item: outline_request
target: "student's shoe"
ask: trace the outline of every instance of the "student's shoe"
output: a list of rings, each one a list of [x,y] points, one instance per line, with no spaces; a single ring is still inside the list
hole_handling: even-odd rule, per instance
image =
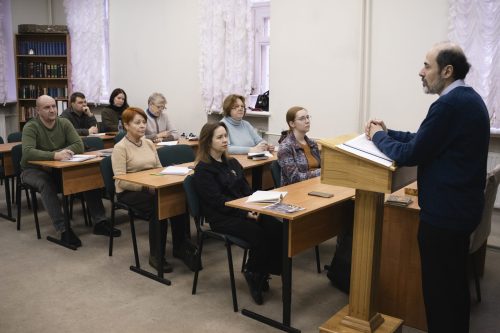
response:
[[[76,247],[80,247],[82,246],[82,242],[81,241],[76,235],[71,228],[61,233],[61,241],[63,242],[67,242],[71,245]]]
[[[97,235],[102,235],[109,236],[111,231],[111,227],[109,222],[105,220],[106,221],[101,221],[95,224],[94,226],[93,233]],[[121,235],[121,230],[114,228],[112,229],[112,233],[113,237],[120,237]]]
[[[262,288],[261,288],[263,292],[265,292],[269,291],[270,287],[269,285],[269,281],[271,278],[269,274],[266,274],[266,275],[262,282]]]
[[[253,299],[257,305],[262,305],[263,303],[262,291],[261,287],[262,277],[260,274],[247,271],[245,271],[244,274],[246,280],[250,290],[251,295]]]
[[[162,266],[163,270],[163,273],[169,273],[173,272],[173,266],[164,259],[163,260]],[[157,258],[150,255],[149,258],[149,264],[154,268],[158,271],[158,264],[157,266],[158,261]]]

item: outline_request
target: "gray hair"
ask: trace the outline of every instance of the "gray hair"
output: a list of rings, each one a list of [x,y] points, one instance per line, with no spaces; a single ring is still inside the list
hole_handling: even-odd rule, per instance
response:
[[[166,99],[163,94],[156,92],[155,92],[151,94],[148,99],[148,105],[152,104],[154,102],[162,100],[165,104],[167,102]]]

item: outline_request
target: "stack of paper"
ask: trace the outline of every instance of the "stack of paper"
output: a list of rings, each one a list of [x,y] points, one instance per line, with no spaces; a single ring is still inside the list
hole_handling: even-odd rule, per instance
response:
[[[250,196],[249,197],[246,202],[263,203],[273,203],[280,202],[287,194],[287,192],[273,191],[256,191]]]
[[[84,161],[95,158],[98,156],[96,155],[90,155],[76,154],[70,159],[61,160],[61,161],[70,162],[79,162]]]
[[[95,133],[87,135],[91,137],[97,136],[97,137],[101,136],[105,136],[107,134],[105,133]]]
[[[393,165],[393,160],[388,157],[377,148],[374,143],[367,138],[365,134],[362,134],[357,137],[336,146],[344,150],[365,158],[383,165],[388,167]]]
[[[173,166],[168,166],[160,172],[160,174],[171,175],[187,175],[190,171],[191,170],[187,167]]]
[[[156,144],[159,146],[168,146],[177,145],[178,143],[178,141],[163,141]]]
[[[386,201],[387,204],[404,207],[408,206],[409,204],[413,202],[412,198],[407,196],[390,195]]]

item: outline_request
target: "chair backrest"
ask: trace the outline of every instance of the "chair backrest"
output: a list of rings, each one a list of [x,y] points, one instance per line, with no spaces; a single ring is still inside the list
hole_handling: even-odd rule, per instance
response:
[[[193,217],[198,234],[198,235],[202,232],[201,225],[202,218],[201,213],[200,204],[200,200],[195,188],[194,183],[194,175],[189,175],[184,179],[183,186],[187,200],[188,210],[191,216]]]
[[[12,132],[14,133],[10,133],[7,137],[7,141],[8,143],[17,142],[21,142],[22,140],[22,132]]]
[[[126,132],[124,131],[120,132],[118,132],[114,138],[114,140],[115,144],[119,142],[126,134]]]
[[[484,206],[481,220],[479,225],[471,235],[470,242],[470,246],[469,253],[473,253],[477,251],[484,243],[487,239],[491,231],[491,219],[499,183],[500,183],[500,165],[497,165],[493,170],[488,173],[486,181],[485,194],[485,202]]]
[[[271,172],[275,188],[281,187],[281,168],[278,162],[279,161],[273,161],[270,166],[271,170]]]
[[[159,158],[161,163],[164,167],[172,165],[185,163],[195,161],[195,155],[193,150],[191,146],[185,145],[174,145],[172,146],[168,146],[162,147],[157,150]]]
[[[85,150],[88,151],[99,150],[104,149],[104,143],[102,139],[98,137],[94,137],[91,136],[87,137],[83,137],[82,140],[84,144]]]
[[[108,194],[110,199],[114,201],[115,190],[114,173],[112,167],[112,165],[111,156],[106,156],[100,163],[100,167],[106,191]]]
[[[20,176],[20,175],[22,171],[20,164],[22,157],[22,144],[19,144],[12,147],[11,153],[12,161],[14,172],[16,176]]]
[[[0,144],[4,144],[4,140],[3,137],[0,136]]]

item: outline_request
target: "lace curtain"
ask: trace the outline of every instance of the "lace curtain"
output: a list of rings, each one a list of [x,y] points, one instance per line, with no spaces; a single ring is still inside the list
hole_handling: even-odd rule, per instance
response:
[[[4,30],[5,22],[7,15],[11,14],[7,12],[6,0],[0,0],[0,61],[0,103],[4,104],[7,100],[7,93],[8,95],[7,86],[7,70],[6,65],[7,59],[6,55],[7,43],[6,34]]]
[[[67,23],[71,38],[72,87],[71,91],[79,91],[85,94],[87,101],[97,103],[105,101],[109,98],[109,67],[108,44],[108,29],[107,0],[63,0],[66,15]]]
[[[470,71],[466,79],[467,84],[473,87],[483,98],[488,108],[491,118],[491,123],[492,127],[500,127],[500,117],[498,117],[500,109],[500,1],[496,0],[450,0],[449,15],[450,28],[448,36],[450,40],[455,42],[462,46],[472,66]]]
[[[201,15],[200,20],[201,34],[200,76],[203,104],[206,112],[221,111],[224,97],[232,93],[248,96],[251,90],[253,67],[253,34],[251,8],[249,0],[201,0]]]

